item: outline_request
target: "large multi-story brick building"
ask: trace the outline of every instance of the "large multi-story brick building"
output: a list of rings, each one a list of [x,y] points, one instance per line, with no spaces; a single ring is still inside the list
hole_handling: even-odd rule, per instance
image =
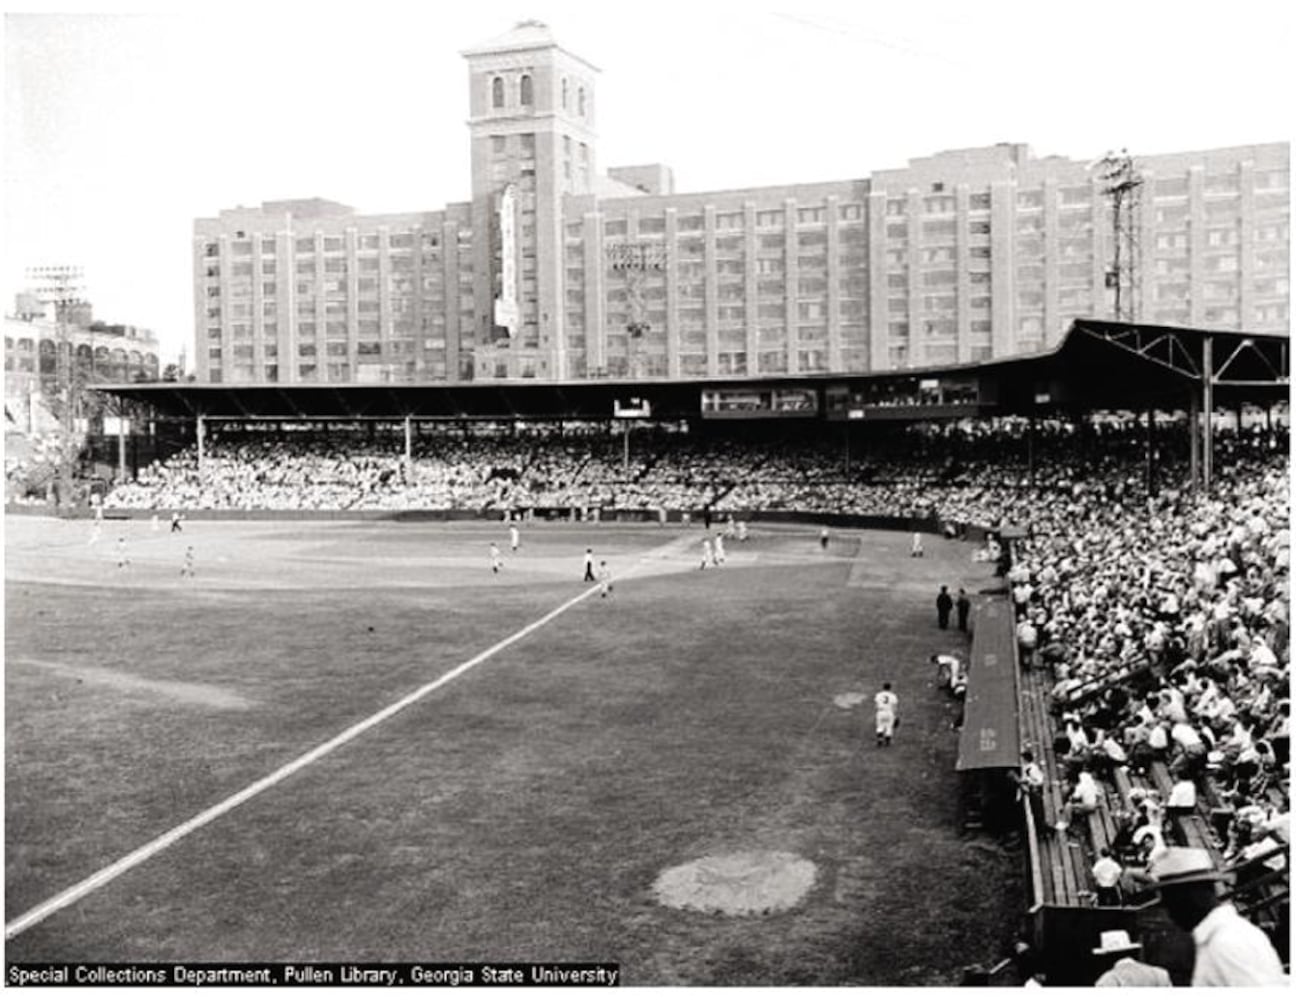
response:
[[[196,221],[194,242],[195,330],[199,380],[234,382],[307,382],[698,377],[866,371],[982,360],[1047,348],[1076,317],[1114,315],[1107,275],[1115,242],[1103,178],[1088,164],[1060,157],[1037,157],[1018,143],[944,152],[855,180],[681,195],[664,165],[597,169],[595,121],[597,68],[559,46],[546,26],[526,21],[502,37],[468,50],[472,199],[434,211],[369,216],[321,199],[267,203]],[[1286,334],[1289,327],[1289,146],[1270,144],[1135,158],[1144,183],[1132,227],[1140,250],[1130,295],[1143,322]]]

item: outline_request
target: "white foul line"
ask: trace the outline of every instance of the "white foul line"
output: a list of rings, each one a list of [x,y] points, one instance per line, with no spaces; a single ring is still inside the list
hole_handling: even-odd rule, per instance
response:
[[[33,908],[5,926],[5,940],[10,939],[154,856],[183,838],[350,741],[536,630],[599,590],[601,583],[585,590],[518,631],[413,692],[365,719],[226,799],[177,826],[64,891]],[[650,558],[651,552],[640,559]]]

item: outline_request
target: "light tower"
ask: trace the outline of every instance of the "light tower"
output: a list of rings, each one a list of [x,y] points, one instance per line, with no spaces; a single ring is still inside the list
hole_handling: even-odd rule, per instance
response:
[[[629,313],[627,325],[627,361],[629,378],[640,379],[647,375],[643,370],[641,344],[642,339],[652,328],[647,320],[643,289],[644,275],[650,271],[661,271],[665,269],[665,252],[662,244],[644,241],[622,241],[605,244],[605,254],[609,268],[625,276]]]
[[[1106,286],[1114,291],[1114,319],[1119,322],[1135,322],[1139,314],[1137,297],[1140,244],[1138,230],[1138,209],[1143,181],[1127,151],[1123,148],[1119,154],[1109,152],[1095,163],[1105,196],[1111,207],[1112,229],[1112,259],[1106,273]]]
[[[56,359],[54,399],[59,400],[59,419],[64,431],[60,465],[60,497],[70,496],[76,427],[75,419],[80,409],[81,386],[69,330],[72,309],[82,302],[82,269],[68,264],[28,268],[28,276],[40,301],[53,307],[56,327]]]

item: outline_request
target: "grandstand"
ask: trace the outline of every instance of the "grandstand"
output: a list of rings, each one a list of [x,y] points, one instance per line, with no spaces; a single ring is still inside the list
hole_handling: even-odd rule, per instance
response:
[[[1103,929],[1128,928],[1145,943],[1145,955],[1183,982],[1191,965],[1190,943],[1164,919],[1141,873],[1157,840],[1204,848],[1232,875],[1232,898],[1289,959],[1289,476],[1286,339],[1080,321],[1054,351],[1027,359],[895,376],[760,381],[402,386],[131,385],[110,390],[155,408],[156,422],[192,430],[180,448],[125,476],[105,502],[123,517],[182,508],[192,516],[405,518],[411,516],[672,522],[735,518],[922,529],[976,542],[992,533],[1003,539],[1005,580],[978,605],[957,767],[965,777],[959,814],[965,828],[1019,837],[1027,902],[1023,927],[1055,985],[1093,982],[1091,946]],[[1012,783],[1023,748],[1032,748],[1046,775],[1040,825]],[[1092,866],[1105,849],[1123,865],[1120,905],[1100,905]],[[1101,794],[1088,812],[1069,804],[1080,771],[1095,774]],[[613,405],[631,396],[648,402],[652,418],[614,419]],[[1195,792],[1189,806],[1177,805],[1182,781]]]

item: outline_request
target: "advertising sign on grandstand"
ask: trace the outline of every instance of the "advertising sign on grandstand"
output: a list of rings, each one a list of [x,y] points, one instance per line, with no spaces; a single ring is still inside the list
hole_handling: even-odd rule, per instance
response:
[[[615,418],[638,419],[645,419],[651,417],[651,406],[648,400],[637,397],[632,397],[624,404],[619,400],[614,400],[613,413]]]
[[[963,375],[922,378],[901,375],[888,378],[873,379],[853,385],[827,385],[824,390],[826,414],[829,420],[893,419],[916,419],[975,415],[979,403],[992,401],[976,375]]]
[[[701,396],[701,414],[705,418],[796,417],[815,417],[819,411],[818,391],[813,388],[776,388],[735,387],[703,390]]]

